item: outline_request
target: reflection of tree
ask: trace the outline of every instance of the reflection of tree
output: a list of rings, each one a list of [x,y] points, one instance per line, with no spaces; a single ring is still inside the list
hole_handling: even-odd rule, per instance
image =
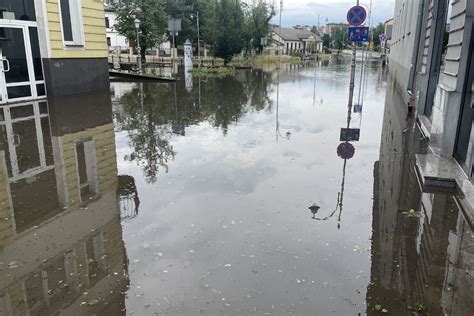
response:
[[[170,126],[160,121],[159,108],[153,104],[152,100],[159,100],[165,96],[170,86],[164,86],[165,90],[161,89],[149,89],[149,86],[143,84],[143,89],[138,87],[122,97],[121,102],[123,106],[125,115],[120,118],[121,120],[120,124],[123,130],[127,130],[129,135],[130,145],[133,149],[133,152],[125,157],[126,160],[135,161],[143,168],[147,182],[154,183],[156,179],[160,167],[168,171],[167,163],[175,158],[175,152],[169,142],[170,130]]]
[[[128,132],[132,153],[124,157],[130,161],[136,161],[143,169],[148,182],[154,183],[160,168],[168,172],[168,163],[175,158],[176,153],[170,143],[170,138],[174,135],[184,136],[186,132],[186,127],[205,122],[222,131],[225,136],[229,127],[233,122],[237,122],[251,107],[258,111],[271,107],[268,88],[271,82],[271,75],[260,71],[240,72],[233,77],[201,79],[196,78],[195,81],[202,80],[194,84],[194,90],[189,93],[181,82],[174,84],[165,84],[145,83],[137,85],[120,99],[123,111],[117,118],[117,128]]]
[[[272,81],[271,73],[266,72],[259,70],[252,70],[254,71],[244,73],[246,82],[245,86],[248,97],[252,106],[256,111],[260,111],[266,108],[271,109],[272,101],[269,96],[269,92],[270,92],[268,88]]]

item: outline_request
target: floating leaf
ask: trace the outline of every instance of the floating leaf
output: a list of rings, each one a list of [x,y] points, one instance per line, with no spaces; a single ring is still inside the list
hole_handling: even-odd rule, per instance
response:
[[[412,209],[408,211],[403,211],[402,214],[409,218],[421,218],[421,216],[422,216],[420,212],[415,211],[415,210]]]
[[[95,305],[99,303],[99,300],[95,299],[89,301],[88,300],[87,305],[91,306]]]
[[[11,261],[8,266],[9,269],[13,269],[18,268],[18,265],[17,261]]]
[[[376,311],[380,311],[382,308],[382,306],[380,305],[375,305],[374,308]]]
[[[388,310],[384,308],[380,311],[383,313],[388,313]]]

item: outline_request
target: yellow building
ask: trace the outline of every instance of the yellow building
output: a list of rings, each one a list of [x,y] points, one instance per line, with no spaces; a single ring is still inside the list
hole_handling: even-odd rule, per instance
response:
[[[72,98],[62,98],[51,101],[34,101],[10,104],[0,108],[0,271],[0,315],[54,315],[61,313],[68,315],[124,315],[124,292],[128,285],[127,268],[127,259],[123,242],[119,208],[121,196],[119,191],[115,147],[115,137],[112,119],[110,94],[91,94]]]
[[[9,103],[51,97],[61,97],[107,91],[109,87],[107,56],[107,47],[103,4],[102,0],[3,0],[0,7],[0,82],[0,103]]]

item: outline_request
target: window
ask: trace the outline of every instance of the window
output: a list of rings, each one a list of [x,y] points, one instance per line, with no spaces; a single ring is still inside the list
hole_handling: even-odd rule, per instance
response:
[[[105,24],[106,28],[110,28],[110,21],[108,17],[105,17]]]
[[[80,0],[59,0],[60,5],[61,25],[62,27],[63,41],[66,46],[83,46],[84,44],[83,28],[82,19],[82,12]]]

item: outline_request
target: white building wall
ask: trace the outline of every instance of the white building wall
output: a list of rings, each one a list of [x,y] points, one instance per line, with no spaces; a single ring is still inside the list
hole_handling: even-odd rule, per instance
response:
[[[413,51],[415,48],[415,40],[417,16],[419,3],[420,0],[396,0],[394,16],[395,22],[393,30],[392,43],[389,56],[392,74],[396,83],[399,87],[401,91],[406,91],[409,78],[413,55]]]
[[[124,36],[119,34],[115,27],[117,17],[115,12],[106,11],[105,14],[105,18],[109,20],[109,28],[106,28],[106,35],[109,40],[110,38],[110,47],[111,49],[115,49],[119,47],[123,50],[123,49],[127,49],[129,47],[129,43],[128,39]]]

